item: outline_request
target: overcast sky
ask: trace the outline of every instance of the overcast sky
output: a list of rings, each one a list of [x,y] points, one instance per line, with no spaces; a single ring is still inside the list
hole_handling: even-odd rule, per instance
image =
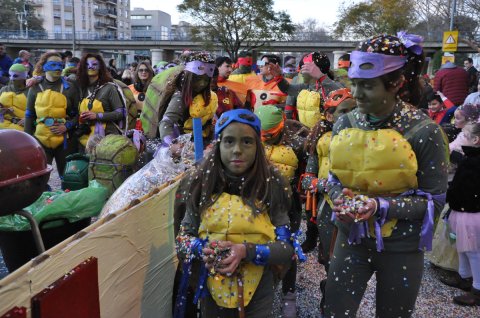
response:
[[[337,20],[337,10],[342,2],[350,3],[353,2],[357,2],[360,0],[278,0],[274,0],[274,11],[287,11],[290,15],[294,23],[299,23],[309,18],[315,18],[321,25],[330,26]],[[182,3],[182,0],[159,0],[155,1],[135,0],[131,0],[131,8],[142,8],[152,10],[161,10],[171,15],[172,19],[172,24],[177,24],[181,20],[187,18],[182,16],[178,13],[176,8],[178,4]]]

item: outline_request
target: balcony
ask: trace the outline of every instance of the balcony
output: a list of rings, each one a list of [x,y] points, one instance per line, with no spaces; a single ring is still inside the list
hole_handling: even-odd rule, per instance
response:
[[[111,4],[116,6],[118,1],[116,0],[106,0],[106,3]]]
[[[95,28],[98,29],[102,29],[106,28],[107,24],[102,22],[95,22],[94,25]]]
[[[108,15],[110,17],[116,19],[117,17],[117,13],[116,9],[107,9]]]
[[[95,9],[94,12],[95,15],[102,16],[106,16],[108,14],[108,10],[106,9]]]
[[[30,2],[28,4],[34,7],[39,7],[43,6],[43,0],[30,0]]]
[[[116,31],[117,27],[117,23],[115,22],[108,22],[107,24],[106,22],[106,27],[110,29],[115,29]]]

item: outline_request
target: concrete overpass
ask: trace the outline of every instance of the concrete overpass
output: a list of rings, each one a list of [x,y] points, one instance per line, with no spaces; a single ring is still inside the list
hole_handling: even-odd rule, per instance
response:
[[[81,39],[75,41],[76,49],[79,50],[89,49],[110,50],[130,50],[161,49],[171,51],[190,49],[200,49],[204,48],[204,42],[161,40],[119,40],[115,39],[109,40],[85,40]],[[334,41],[324,42],[292,41],[270,41],[260,50],[265,50],[279,52],[305,52],[318,50],[326,52],[341,51],[350,51],[354,49],[359,41]],[[0,41],[6,44],[9,48],[18,50],[23,48],[34,49],[65,49],[72,48],[72,39],[44,39],[2,38],[0,35]],[[432,53],[442,48],[442,42],[424,42],[424,48],[427,53]],[[458,52],[474,52],[474,50],[465,44],[461,43],[459,45]],[[223,48],[217,42],[214,49],[220,50]]]

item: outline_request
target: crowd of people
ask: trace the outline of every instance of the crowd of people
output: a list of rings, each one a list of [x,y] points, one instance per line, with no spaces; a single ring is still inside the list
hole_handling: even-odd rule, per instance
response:
[[[153,64],[148,61],[133,62],[125,71],[118,70],[114,58],[106,62],[99,53],[86,53],[78,58],[52,51],[44,53],[34,67],[29,61],[29,52],[22,51],[14,62],[5,53],[5,47],[0,44],[0,64],[3,87],[0,91],[0,129],[18,129],[34,136],[43,146],[50,164],[54,158],[61,176],[68,154],[88,151],[89,142],[96,137],[136,130],[168,149],[174,158],[181,156],[183,144],[176,138],[189,132],[203,155],[193,170],[185,172],[177,190],[174,215],[177,253],[179,262],[173,293],[173,313],[177,317],[237,317],[272,317],[274,287],[282,283],[282,316],[297,317],[296,299],[297,263],[304,261],[318,244],[318,262],[324,266],[328,278],[321,282],[322,300],[320,306],[323,317],[355,317],[369,280],[376,274],[376,316],[381,317],[410,317],[414,311],[423,273],[425,252],[434,249],[428,256],[432,264],[452,272],[441,282],[467,291],[464,295],[453,297],[456,304],[467,306],[480,306],[480,196],[477,176],[480,144],[480,86],[478,74],[471,58],[465,59],[463,68],[447,61],[432,79],[422,72],[425,58],[420,37],[401,32],[396,35],[378,35],[362,41],[355,50],[342,56],[335,67],[323,52],[310,52],[299,57],[265,54],[254,63],[251,52],[241,52],[235,64],[229,57],[186,50],[176,61]],[[305,242],[299,242],[299,229],[303,219],[306,223]]]

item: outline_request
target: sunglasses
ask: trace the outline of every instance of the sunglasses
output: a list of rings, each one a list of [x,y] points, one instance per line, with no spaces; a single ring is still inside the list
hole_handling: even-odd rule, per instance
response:
[[[138,69],[138,72],[144,72],[144,73],[148,72],[148,69]]]

